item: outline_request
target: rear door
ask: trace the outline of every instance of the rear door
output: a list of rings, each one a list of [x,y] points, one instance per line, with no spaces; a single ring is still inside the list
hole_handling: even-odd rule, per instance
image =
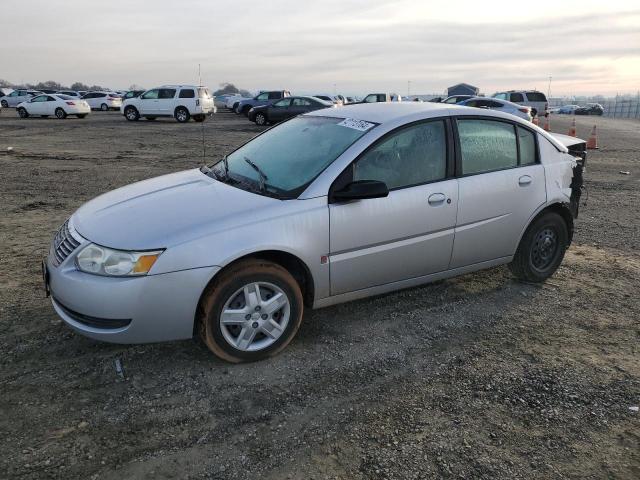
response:
[[[173,116],[176,104],[174,99],[176,95],[177,89],[173,88],[161,88],[158,92],[158,99],[156,103],[157,110],[160,115],[167,116]],[[192,110],[189,104],[194,101],[190,101],[186,106],[191,112]]]
[[[455,268],[514,255],[521,233],[538,207],[546,202],[546,191],[544,169],[540,163],[536,135],[533,131],[503,119],[475,117],[457,117],[457,150],[456,169],[459,176],[459,203],[454,245],[450,268]]]
[[[331,294],[334,295],[421,276],[447,269],[452,251],[458,192],[457,180],[451,177],[452,169],[447,167],[447,153],[451,151],[446,122],[442,120],[432,120],[403,127],[386,135],[359,157],[334,183],[334,189],[353,180],[377,180],[385,182],[390,190],[388,197],[330,204],[330,262]]]

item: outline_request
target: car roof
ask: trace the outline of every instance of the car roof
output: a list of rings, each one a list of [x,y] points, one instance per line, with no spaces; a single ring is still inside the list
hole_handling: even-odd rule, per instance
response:
[[[504,105],[510,106],[514,108],[526,108],[521,105],[505,100],[489,97],[476,96],[468,99],[463,102],[468,102],[474,100],[488,100],[503,104]]]

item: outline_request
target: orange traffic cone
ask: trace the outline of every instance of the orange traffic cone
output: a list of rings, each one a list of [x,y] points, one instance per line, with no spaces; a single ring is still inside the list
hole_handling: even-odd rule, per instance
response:
[[[568,135],[571,136],[575,137],[577,136],[576,129],[576,120],[574,116],[570,129],[569,127]]]
[[[533,117],[532,122],[534,125],[539,126],[539,119],[537,115]]]
[[[597,149],[599,148],[597,144],[597,136],[596,125],[594,125],[590,136],[588,140],[586,145],[587,149]]]
[[[543,127],[545,131],[550,131],[550,116],[547,115],[545,118],[544,126]]]

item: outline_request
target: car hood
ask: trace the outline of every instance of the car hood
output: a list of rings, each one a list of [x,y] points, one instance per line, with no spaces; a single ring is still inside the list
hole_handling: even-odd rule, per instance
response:
[[[144,250],[170,247],[247,221],[264,210],[279,205],[280,200],[245,191],[217,181],[195,169],[154,178],[129,185],[104,194],[83,205],[72,217],[71,222],[79,234],[94,243],[111,248],[130,250]]]

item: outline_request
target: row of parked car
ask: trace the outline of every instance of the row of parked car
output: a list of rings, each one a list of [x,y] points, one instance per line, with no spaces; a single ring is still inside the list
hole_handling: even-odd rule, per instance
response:
[[[575,104],[570,104],[559,107],[554,108],[550,110],[551,113],[562,114],[585,115],[593,115],[602,116],[604,113],[604,107],[597,103],[587,103],[586,105],[582,106]]]

